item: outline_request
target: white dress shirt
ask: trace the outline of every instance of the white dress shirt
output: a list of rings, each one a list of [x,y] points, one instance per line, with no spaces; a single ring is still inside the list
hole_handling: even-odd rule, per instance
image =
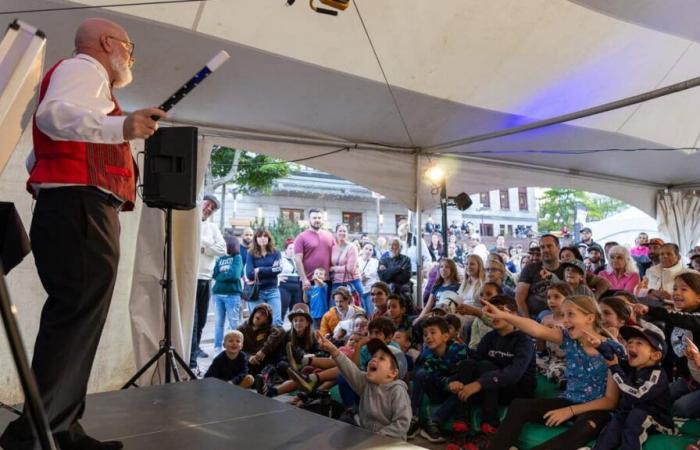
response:
[[[83,53],[63,61],[55,68],[44,97],[37,108],[36,114],[37,128],[54,140],[91,142],[96,143],[124,143],[123,126],[126,116],[107,116],[116,107],[111,94],[110,82],[106,69],[95,59]]]

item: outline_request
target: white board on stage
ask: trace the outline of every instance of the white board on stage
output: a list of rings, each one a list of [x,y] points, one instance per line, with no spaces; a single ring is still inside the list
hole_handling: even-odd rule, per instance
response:
[[[21,21],[15,21],[9,26],[3,39],[0,43],[0,175],[4,170],[6,165],[32,115],[31,107],[41,79],[46,45],[46,38],[41,31]]]

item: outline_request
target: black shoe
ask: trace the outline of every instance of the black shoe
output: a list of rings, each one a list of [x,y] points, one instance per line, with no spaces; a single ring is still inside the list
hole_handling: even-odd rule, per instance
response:
[[[407,434],[408,439],[412,439],[416,437],[419,433],[421,429],[418,417],[412,417],[409,428]]]
[[[428,421],[425,426],[423,426],[420,432],[421,436],[423,437],[432,443],[443,443],[446,441],[442,434],[438,423],[434,421]]]
[[[196,357],[199,358],[207,358],[210,356],[200,348],[198,348],[196,352]]]
[[[61,450],[119,450],[123,448],[122,442],[118,441],[99,441],[87,435],[73,436],[67,432],[63,432],[54,434],[56,442]]]

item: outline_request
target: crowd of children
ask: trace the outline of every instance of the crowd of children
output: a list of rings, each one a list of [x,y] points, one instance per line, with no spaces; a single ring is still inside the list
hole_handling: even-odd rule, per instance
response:
[[[413,305],[403,295],[396,295],[381,281],[371,286],[374,313],[369,318],[344,286],[331,293],[332,306],[321,311],[326,287],[321,272],[306,296],[308,303],[295,304],[287,316],[291,327],[287,332],[272,323],[272,309],[264,303],[255,307],[246,322],[224,336],[222,353],[216,357],[206,374],[245,388],[251,387],[271,397],[296,391],[328,390],[336,384],[346,410],[345,421],[392,438],[410,439],[418,434],[435,443],[451,440],[455,449],[509,449],[518,445],[520,433],[529,421],[550,427],[570,425],[536,449],[575,449],[593,445],[598,449],[640,449],[650,433],[674,434],[673,417],[700,418],[700,279],[700,273],[690,270],[675,275],[668,301],[636,297],[628,291],[612,291],[599,296],[587,284],[587,269],[577,258],[564,262],[563,278],[547,273],[546,309],[532,318],[520,315],[514,296],[504,294],[504,282],[482,281],[470,302],[452,304],[461,283],[450,260],[440,262],[438,277],[425,308],[413,317]],[[554,382],[561,390],[555,398],[535,398],[538,378]],[[477,428],[469,430],[474,411],[481,412]]]

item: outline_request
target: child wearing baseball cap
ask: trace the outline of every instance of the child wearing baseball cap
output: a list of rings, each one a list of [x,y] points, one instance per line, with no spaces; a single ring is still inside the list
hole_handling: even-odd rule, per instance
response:
[[[626,340],[627,360],[620,361],[613,352],[606,348],[609,344],[605,341],[597,346],[598,351],[606,358],[610,373],[620,390],[620,399],[617,410],[598,438],[594,450],[623,448],[628,449],[641,449],[648,436],[649,431],[654,430],[667,434],[673,434],[673,421],[670,413],[671,403],[669,391],[669,381],[661,363],[666,352],[665,337],[652,329],[639,326],[622,326],[619,333]]]
[[[411,419],[411,404],[407,384],[401,379],[406,375],[407,364],[404,354],[399,348],[388,346],[380,339],[372,339],[366,344],[372,356],[367,366],[367,371],[363,372],[329,340],[317,331],[316,337],[320,347],[332,356],[341,372],[352,388],[360,396],[359,407],[359,414],[354,417],[354,424],[373,432],[390,437],[406,440],[407,434]]]

